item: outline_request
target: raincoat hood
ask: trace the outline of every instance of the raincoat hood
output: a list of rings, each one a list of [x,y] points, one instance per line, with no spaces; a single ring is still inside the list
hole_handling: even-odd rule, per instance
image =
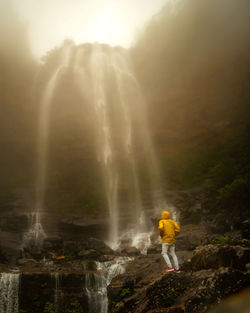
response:
[[[168,211],[163,211],[161,214],[161,218],[164,219],[169,219],[170,217],[170,215]]]

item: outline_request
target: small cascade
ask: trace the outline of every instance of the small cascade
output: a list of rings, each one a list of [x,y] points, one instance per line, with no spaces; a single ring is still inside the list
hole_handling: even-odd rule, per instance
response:
[[[103,272],[106,278],[106,280],[107,286],[108,286],[113,278],[114,277],[120,274],[121,274],[125,273],[125,269],[124,265],[129,262],[133,260],[135,258],[127,257],[119,257],[111,261],[101,262],[96,262],[97,266],[97,270],[99,270]]]
[[[30,226],[28,231],[24,234],[23,239],[23,246],[25,247],[29,245],[30,246],[34,246],[39,247],[42,245],[43,241],[47,236],[45,232],[44,231],[41,221],[41,215],[38,211],[34,212],[30,215]]]
[[[94,273],[87,273],[85,277],[85,286],[88,298],[88,302],[89,308],[88,312],[91,313],[106,313],[108,308],[107,287],[107,285],[105,277]]]
[[[59,273],[55,273],[54,276],[55,281],[55,285],[54,302],[54,306],[55,310],[54,311],[55,313],[59,313],[60,311],[60,292],[61,294],[60,285],[60,275]]]
[[[18,313],[19,311],[19,284],[20,274],[14,273],[1,273],[0,276],[0,312],[3,313]]]
[[[128,262],[133,260],[133,258],[127,257],[119,257],[114,260],[105,262],[96,262],[97,270],[101,272],[101,274],[91,273],[87,273],[85,277],[85,284],[86,292],[88,297],[89,309],[89,313],[108,313],[108,306],[107,287],[111,282],[112,279],[117,275],[124,273],[125,269],[124,265]]]

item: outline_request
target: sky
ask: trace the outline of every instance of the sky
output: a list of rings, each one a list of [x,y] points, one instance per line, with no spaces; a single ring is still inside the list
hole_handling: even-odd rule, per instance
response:
[[[28,26],[29,37],[32,51],[35,56],[40,57],[54,47],[60,45],[65,38],[70,38],[77,44],[88,42],[100,42],[127,47],[131,45],[144,26],[151,18],[154,14],[158,13],[168,0],[8,0],[11,1],[21,20],[26,22]]]

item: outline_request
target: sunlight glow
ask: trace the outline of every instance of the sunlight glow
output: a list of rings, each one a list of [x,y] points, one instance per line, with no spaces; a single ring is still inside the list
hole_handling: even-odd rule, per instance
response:
[[[87,30],[89,36],[92,40],[97,41],[102,43],[106,43],[115,44],[119,42],[127,42],[126,38],[121,38],[121,37],[126,37],[126,30],[121,18],[113,8],[104,8],[104,9],[96,13],[92,18],[88,25]]]

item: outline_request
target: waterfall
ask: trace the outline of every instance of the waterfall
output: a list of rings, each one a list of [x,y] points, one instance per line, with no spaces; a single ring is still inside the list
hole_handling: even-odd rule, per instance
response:
[[[141,215],[159,215],[160,211],[167,205],[162,186],[159,163],[150,137],[146,114],[146,105],[138,82],[135,76],[128,52],[124,48],[115,48],[95,43],[94,45],[87,44],[75,47],[70,44],[61,48],[61,57],[47,83],[41,101],[38,128],[38,170],[36,188],[36,212],[41,212],[44,208],[45,194],[47,177],[48,147],[51,108],[58,84],[65,70],[69,69],[72,76],[72,82],[81,95],[82,107],[83,114],[90,114],[93,127],[93,140],[96,150],[96,157],[100,165],[102,180],[98,183],[105,192],[106,198],[103,208],[109,215],[109,233],[106,239],[109,246],[114,249],[118,249],[120,240],[124,232],[129,233],[132,229],[133,238],[141,233],[150,235],[151,226],[146,217],[142,223]],[[121,218],[129,216],[130,220],[124,227],[121,223]],[[138,239],[134,244],[140,246]]]
[[[37,155],[37,172],[36,195],[36,211],[42,211],[44,208],[45,193],[47,176],[48,150],[48,143],[50,124],[50,114],[51,106],[56,89],[58,80],[64,69],[68,67],[70,59],[72,47],[71,45],[67,45],[62,48],[61,60],[58,66],[54,71],[49,80],[46,86],[41,100],[40,107],[38,127]]]
[[[45,233],[42,225],[41,222],[40,212],[34,212],[30,214],[30,225],[28,231],[23,235],[23,239],[22,246],[25,247],[29,245],[31,245],[39,247],[42,245],[44,238],[45,238],[47,237],[46,233]]]
[[[0,313],[18,313],[19,309],[19,300],[18,296],[19,290],[19,278],[20,274],[8,273],[1,273],[0,276]]]
[[[88,298],[89,313],[107,313],[108,305],[107,290],[107,286],[105,277],[102,276],[94,273],[86,273],[85,280],[85,286]]]
[[[85,277],[85,288],[87,293],[88,299],[89,309],[89,313],[108,313],[108,306],[107,287],[115,276],[124,273],[125,269],[124,265],[128,262],[133,260],[133,258],[127,257],[119,257],[114,260],[105,262],[96,262],[97,270],[102,273],[98,274],[94,273],[87,273]]]
[[[103,170],[104,183],[105,187],[110,217],[109,237],[108,243],[114,250],[118,247],[121,234],[119,230],[119,220],[121,211],[120,198],[120,190],[124,180],[122,172],[121,163],[126,163],[127,172],[126,175],[131,179],[129,185],[132,210],[137,232],[145,232],[147,229],[147,225],[139,224],[140,217],[144,209],[141,191],[141,185],[138,167],[138,158],[136,150],[138,141],[147,161],[147,169],[150,182],[152,197],[152,205],[158,208],[164,206],[166,202],[162,193],[158,164],[148,131],[145,112],[145,102],[142,96],[139,85],[133,73],[132,67],[130,63],[128,55],[124,49],[117,49],[95,44],[89,57],[83,54],[85,58],[89,58],[89,62],[90,84],[88,89],[92,91],[90,98],[96,113],[96,126],[98,135],[97,142],[97,150]]]

